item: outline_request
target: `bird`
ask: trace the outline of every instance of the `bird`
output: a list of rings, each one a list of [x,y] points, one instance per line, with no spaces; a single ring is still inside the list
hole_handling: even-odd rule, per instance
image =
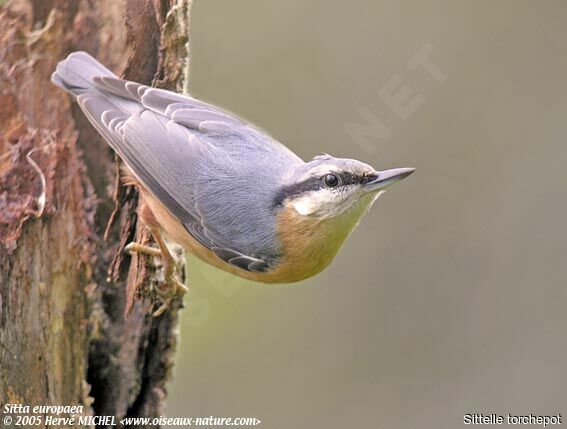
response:
[[[120,78],[86,52],[77,51],[58,63],[50,79],[53,83],[72,95],[87,118],[125,165],[125,181],[138,187],[141,199],[137,214],[151,233],[158,248],[131,242],[124,249],[129,252],[146,254],[162,259],[165,273],[164,299],[182,295],[188,290],[174,273],[175,260],[166,242],[174,242],[209,264],[243,278],[264,283],[292,283],[312,277],[327,267],[361,219],[386,188],[413,173],[415,168],[397,168],[380,171],[361,161],[321,154],[306,162],[284,145],[255,126],[222,109],[188,95],[152,87]]]

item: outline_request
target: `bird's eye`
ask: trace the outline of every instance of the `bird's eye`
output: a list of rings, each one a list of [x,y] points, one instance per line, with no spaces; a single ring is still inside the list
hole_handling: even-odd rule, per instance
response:
[[[339,182],[339,178],[334,174],[329,173],[324,176],[323,179],[325,186],[332,188],[338,186]]]

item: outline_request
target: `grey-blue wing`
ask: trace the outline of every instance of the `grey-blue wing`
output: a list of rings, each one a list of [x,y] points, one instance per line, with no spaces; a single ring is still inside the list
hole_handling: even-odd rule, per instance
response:
[[[181,221],[191,235],[203,245],[215,252],[221,259],[247,271],[260,272],[267,271],[277,258],[279,253],[272,202],[273,186],[290,166],[303,162],[281,144],[238,118],[212,106],[187,96],[153,88],[108,76],[91,78],[98,90],[79,94],[78,102],[89,119],[130,168],[138,180],[175,216]]]

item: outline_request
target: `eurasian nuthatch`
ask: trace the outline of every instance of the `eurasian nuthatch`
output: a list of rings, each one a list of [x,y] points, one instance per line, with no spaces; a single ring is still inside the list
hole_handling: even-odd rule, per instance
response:
[[[241,277],[267,283],[295,282],[315,275],[329,265],[345,240],[386,187],[410,175],[414,168],[401,168],[379,171],[362,162],[321,155],[306,163],[284,146],[255,127],[216,107],[188,96],[120,79],[88,54],[76,51],[59,63],[51,82],[72,94],[87,117],[127,166],[129,179],[138,186],[143,200],[139,215],[152,232],[160,250],[134,243],[127,246],[128,251],[147,253],[164,258],[168,284],[173,291],[183,292],[184,287],[173,275],[173,260],[163,240],[161,233],[208,263]]]

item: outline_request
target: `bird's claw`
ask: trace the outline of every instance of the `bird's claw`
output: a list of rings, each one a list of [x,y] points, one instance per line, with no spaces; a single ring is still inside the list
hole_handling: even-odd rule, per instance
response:
[[[139,243],[135,242],[131,242],[125,246],[124,251],[130,254],[139,253],[155,257],[161,257],[163,256],[160,249],[154,247],[143,245]]]
[[[168,309],[172,302],[176,298],[181,298],[188,292],[188,288],[176,277],[173,274],[164,284],[155,288],[156,293],[161,301],[161,305],[159,306],[157,310],[152,313],[153,317],[159,317]]]
[[[141,243],[132,242],[125,246],[125,251],[129,253],[141,253],[162,259],[165,276],[165,280],[162,285],[155,287],[154,289],[160,300],[161,304],[156,311],[152,313],[153,317],[159,317],[167,310],[175,298],[182,298],[188,291],[186,285],[177,278],[174,273],[174,269],[176,262],[175,258],[170,254],[166,247],[164,252],[160,249],[140,244]],[[157,240],[158,244],[162,244],[161,240]]]

